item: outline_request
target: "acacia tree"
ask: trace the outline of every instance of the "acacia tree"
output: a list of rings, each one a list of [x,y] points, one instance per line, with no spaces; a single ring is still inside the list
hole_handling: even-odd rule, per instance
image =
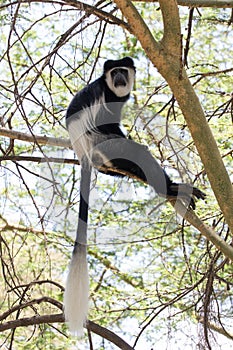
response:
[[[201,21],[200,12],[178,10],[177,1],[163,0],[151,4],[144,2],[133,4],[127,0],[111,3],[100,1],[93,5],[71,0],[53,1],[4,1],[0,7],[5,32],[1,49],[2,87],[1,148],[2,176],[4,184],[1,188],[1,213],[2,313],[1,318],[2,344],[8,348],[64,348],[67,341],[62,337],[67,334],[62,311],[63,275],[73,245],[70,236],[75,230],[77,197],[79,174],[78,160],[74,159],[64,126],[64,112],[69,100],[75,91],[100,74],[103,60],[111,56],[130,54],[138,65],[137,84],[133,93],[133,107],[125,110],[126,126],[136,140],[148,144],[157,157],[176,176],[193,179],[203,186],[208,193],[208,203],[199,203],[196,213],[185,208],[181,203],[171,203],[185,221],[181,222],[167,203],[160,202],[141,184],[99,176],[94,181],[99,194],[94,193],[91,208],[89,257],[92,307],[88,324],[88,346],[94,349],[92,333],[96,333],[123,349],[141,348],[144,341],[151,346],[159,344],[157,337],[173,329],[170,341],[174,349],[183,315],[203,325],[205,347],[210,348],[212,343],[211,330],[233,339],[227,323],[231,295],[232,277],[230,261],[233,257],[231,233],[233,224],[232,209],[232,186],[228,174],[231,170],[232,144],[229,121],[232,116],[231,66],[227,61],[230,57],[223,43],[217,46],[223,57],[211,57],[211,52],[202,54],[195,41],[201,41],[205,48],[209,45],[192,26],[199,22],[205,27],[205,20],[215,21],[216,27],[212,37],[226,30],[231,22],[230,10],[224,12],[220,21],[220,12],[206,12],[206,17]],[[178,1],[180,5],[233,7],[230,1]],[[183,40],[180,19],[187,24],[187,39]],[[140,328],[132,332],[128,324],[137,321]],[[118,330],[129,339],[127,343],[114,333]],[[199,91],[202,107],[195,91]],[[212,89],[212,81],[219,89]],[[70,348],[76,339],[70,339]],[[154,65],[162,77],[155,73]]]

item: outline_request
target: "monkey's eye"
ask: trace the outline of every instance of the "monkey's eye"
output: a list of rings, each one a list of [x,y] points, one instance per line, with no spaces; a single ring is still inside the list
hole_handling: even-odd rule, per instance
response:
[[[111,76],[113,83],[115,87],[122,86],[126,86],[128,81],[128,70],[123,68],[116,68],[111,71]]]
[[[117,69],[113,69],[111,72],[111,75],[113,79],[117,74],[121,74],[126,77],[128,76],[128,72],[127,69],[121,68],[115,68]]]

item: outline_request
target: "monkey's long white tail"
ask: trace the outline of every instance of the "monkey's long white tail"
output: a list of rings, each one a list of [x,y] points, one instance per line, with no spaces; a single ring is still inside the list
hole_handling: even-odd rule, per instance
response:
[[[83,335],[83,327],[87,321],[88,309],[89,285],[89,278],[88,273],[87,258],[86,245],[78,243],[75,247],[73,253],[69,268],[69,272],[68,274],[64,296],[64,305],[65,319],[68,323],[69,328],[72,333],[79,336]]]

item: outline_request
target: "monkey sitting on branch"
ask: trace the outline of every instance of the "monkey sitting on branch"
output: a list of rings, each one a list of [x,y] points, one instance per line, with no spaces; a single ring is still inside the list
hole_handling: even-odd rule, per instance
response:
[[[149,184],[159,195],[169,199],[182,199],[190,208],[195,209],[195,198],[204,200],[205,194],[197,188],[187,184],[173,182],[149,151],[147,147],[135,142],[126,136],[121,127],[122,108],[129,98],[134,81],[136,71],[133,60],[129,57],[117,60],[109,60],[105,62],[102,76],[77,93],[72,100],[67,110],[66,117],[67,128],[71,139],[72,146],[80,161],[81,165],[80,200],[78,225],[75,244],[69,270],[65,292],[64,301],[65,318],[72,333],[82,334],[85,323],[87,319],[88,309],[89,283],[87,261],[87,226],[91,173],[92,167],[110,175],[124,176],[126,174]]]

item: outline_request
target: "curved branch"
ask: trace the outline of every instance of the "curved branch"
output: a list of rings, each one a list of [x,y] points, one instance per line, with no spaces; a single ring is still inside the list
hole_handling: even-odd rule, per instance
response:
[[[27,307],[29,307],[35,304],[39,305],[40,304],[44,302],[49,303],[57,307],[62,310],[62,304],[56,300],[52,298],[48,297],[42,297],[40,298],[31,300],[23,304],[16,305],[5,312],[1,315],[0,316],[0,321],[4,320],[5,319],[10,315],[15,312],[19,310],[21,310]]]
[[[34,325],[57,323],[64,323],[65,321],[63,313],[58,314],[46,315],[40,316],[36,316],[27,318],[23,318],[12,321],[7,322],[0,325],[0,332],[20,327],[24,327]],[[88,321],[86,327],[90,331],[102,337],[115,345],[119,348],[123,350],[133,350],[133,348],[115,333],[91,321]]]
[[[86,328],[91,331],[100,336],[108,340],[112,343],[116,345],[118,347],[123,350],[133,350],[133,347],[132,347],[121,338],[113,332],[89,320],[87,323]]]

